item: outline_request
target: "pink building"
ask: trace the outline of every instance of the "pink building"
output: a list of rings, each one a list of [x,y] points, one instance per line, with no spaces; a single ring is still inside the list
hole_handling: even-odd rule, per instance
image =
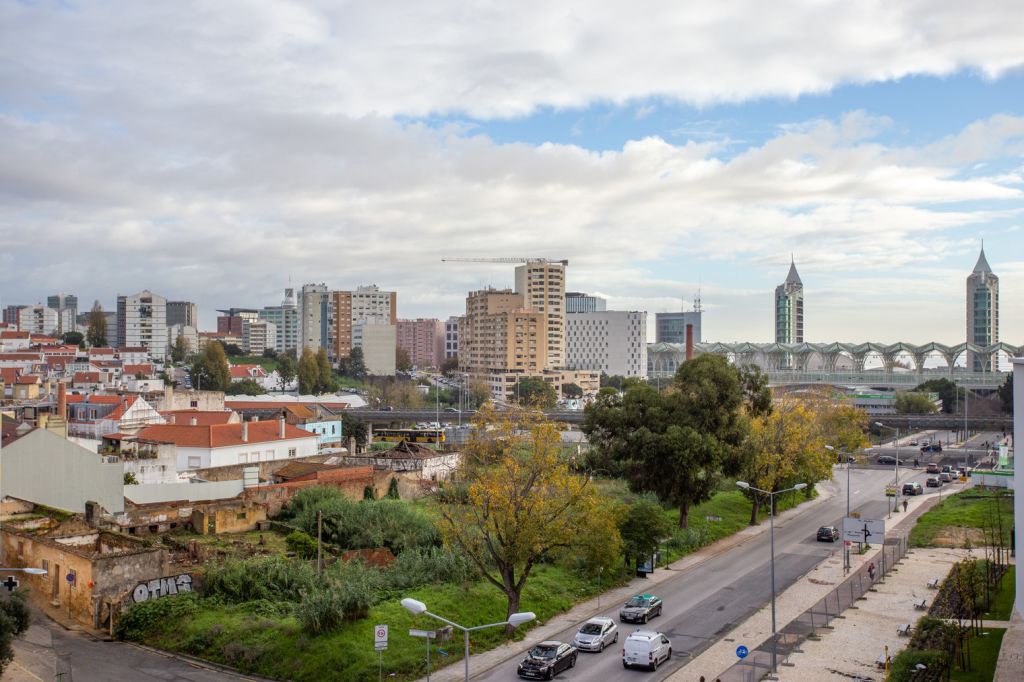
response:
[[[422,318],[414,320],[397,319],[397,346],[406,350],[414,367],[420,368],[439,367],[443,360],[444,342],[444,323],[437,319],[427,319]]]

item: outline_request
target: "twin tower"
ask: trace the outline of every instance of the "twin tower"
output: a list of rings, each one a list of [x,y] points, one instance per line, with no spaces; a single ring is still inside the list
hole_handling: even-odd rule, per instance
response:
[[[988,265],[983,246],[973,271],[966,281],[966,342],[985,348],[998,342],[999,280]],[[786,280],[775,289],[775,342],[780,343],[804,343],[804,299],[803,284],[795,266],[796,261],[792,261]],[[967,356],[967,368],[976,372],[986,372],[995,370],[991,365],[993,355],[976,353],[968,349]]]

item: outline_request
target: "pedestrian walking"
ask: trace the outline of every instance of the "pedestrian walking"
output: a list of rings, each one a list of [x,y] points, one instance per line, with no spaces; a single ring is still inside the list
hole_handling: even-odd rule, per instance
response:
[[[871,562],[868,568],[869,578],[873,582],[875,578],[876,567],[874,563],[875,562]]]
[[[903,499],[902,504],[904,512],[907,512],[908,507],[908,503],[907,499]]]

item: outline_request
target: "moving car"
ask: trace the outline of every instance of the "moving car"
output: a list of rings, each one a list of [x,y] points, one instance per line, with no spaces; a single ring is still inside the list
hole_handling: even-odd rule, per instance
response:
[[[911,496],[920,495],[924,492],[922,487],[920,483],[914,482],[903,484],[902,491],[903,496]]]
[[[926,473],[931,474],[936,474],[940,473],[940,469],[938,463],[928,463],[926,466]]]
[[[895,465],[897,461],[896,457],[891,455],[881,455],[876,460],[878,464]]]
[[[575,666],[578,653],[574,646],[558,641],[550,640],[544,641],[530,649],[526,657],[518,666],[517,673],[520,677],[550,680],[556,675],[565,670]]]
[[[577,650],[601,652],[605,647],[618,641],[618,633],[616,624],[611,618],[597,617],[589,620],[582,625],[574,638],[573,643]]]
[[[929,476],[926,480],[926,487],[942,487],[942,482],[938,476]]]
[[[643,666],[653,671],[663,662],[671,659],[672,651],[670,640],[662,633],[653,631],[637,630],[628,636],[625,641],[622,653],[623,668],[629,668],[635,666]]]
[[[916,446],[919,444],[918,443],[917,439],[912,439],[909,441],[909,445],[912,446]]]
[[[937,444],[926,445],[921,447],[921,453],[928,452],[942,452],[942,448],[941,444],[935,443]]]
[[[650,618],[661,615],[662,611],[662,601],[659,597],[649,594],[637,595],[628,600],[620,611],[619,615],[621,622],[634,622],[646,624]]]
[[[839,532],[837,528],[833,526],[823,526],[818,529],[816,537],[817,541],[834,542],[839,539]]]
[[[952,482],[952,475],[948,472],[943,472],[939,474],[939,478],[942,483],[948,483]]]
[[[950,475],[953,471],[951,466],[949,465],[943,465],[941,469],[941,473],[950,473]]]

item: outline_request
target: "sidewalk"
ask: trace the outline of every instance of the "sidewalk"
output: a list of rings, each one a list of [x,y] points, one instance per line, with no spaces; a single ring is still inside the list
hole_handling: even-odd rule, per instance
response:
[[[633,579],[625,586],[608,591],[597,597],[578,604],[571,609],[530,630],[527,638],[522,641],[512,641],[488,651],[471,655],[470,666],[471,676],[479,675],[510,659],[521,657],[535,642],[553,638],[562,631],[598,614],[612,604],[622,603],[639,591],[650,592],[654,586],[683,573],[768,531],[770,525],[763,523],[757,526],[747,527],[728,537],[682,558],[671,565],[657,569],[645,579]],[[779,514],[777,521],[782,523],[794,516],[810,510],[831,498],[836,492],[827,485],[818,485],[818,497]],[[431,682],[457,682],[464,678],[464,670],[460,660],[430,673]]]
[[[1000,651],[993,682],[1018,682],[1024,679],[1024,622],[1014,609],[1012,619],[1006,623],[1007,631],[1004,636]]]

